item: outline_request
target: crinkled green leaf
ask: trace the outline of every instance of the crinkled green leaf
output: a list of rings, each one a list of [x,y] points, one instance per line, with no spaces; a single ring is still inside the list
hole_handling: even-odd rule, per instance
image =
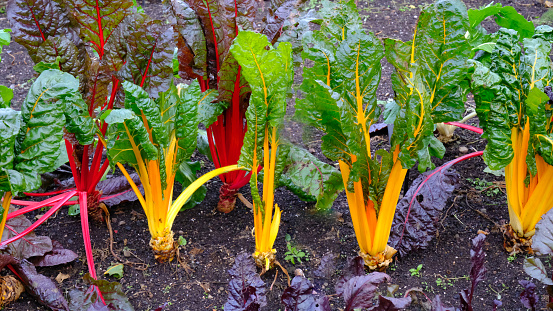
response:
[[[523,15],[519,13],[511,6],[504,6],[500,3],[493,4],[493,2],[486,6],[478,9],[471,9],[468,11],[468,15],[470,22],[470,27],[473,28],[477,26],[486,18],[490,16],[495,16],[496,23],[501,27],[516,30],[524,38],[531,38],[534,34],[534,27],[533,23],[525,19]]]
[[[0,85],[0,108],[9,108],[11,105],[11,101],[13,98],[13,90],[3,85]]]
[[[343,191],[343,183],[339,171],[334,167],[321,161],[304,149],[288,144],[284,144],[279,147],[277,164],[282,167],[282,172],[275,173],[275,178],[278,177],[277,186],[285,186],[291,191],[303,200],[310,201],[316,201],[315,207],[320,211],[325,211],[330,209],[339,192]]]
[[[41,73],[46,70],[51,69],[60,69],[60,61],[61,57],[59,56],[58,55],[54,61],[55,62],[48,62],[42,61],[36,64],[33,68],[35,71],[36,72],[40,74]]]
[[[484,159],[491,169],[498,170],[509,164],[514,156],[511,139],[511,130],[515,128],[522,129],[530,125],[530,144],[527,160],[528,168],[532,174],[536,173],[535,159],[534,154],[539,153],[549,163],[553,163],[553,159],[550,155],[553,147],[553,140],[550,136],[550,113],[547,107],[549,98],[544,92],[545,86],[549,84],[553,77],[551,70],[549,55],[552,43],[540,35],[530,39],[524,38],[522,49],[519,35],[515,30],[501,28],[498,33],[498,40],[491,55],[491,62],[489,66],[473,60],[474,72],[472,76],[473,92],[475,96],[476,108],[484,132],[483,137],[489,141],[484,154]],[[530,123],[526,124],[527,118]]]
[[[143,160],[150,160],[157,159],[158,155],[158,151],[155,146],[151,143],[148,132],[144,126],[142,119],[137,116],[132,110],[126,109],[118,109],[113,111],[104,119],[109,126],[106,136],[108,155],[111,163],[126,163],[138,169],[138,160],[133,151],[133,147],[137,148]]]
[[[387,56],[399,58],[391,62],[396,68],[397,72],[391,80],[396,94],[396,102],[404,110],[395,121],[394,132],[392,139],[392,146],[400,145],[400,158],[404,167],[410,167],[419,159],[419,170],[423,171],[428,167],[433,167],[430,160],[430,152],[428,144],[432,141],[427,138],[433,134],[433,123],[460,120],[464,111],[464,101],[468,86],[468,66],[466,61],[470,53],[470,46],[465,35],[469,27],[469,23],[465,5],[459,0],[440,0],[424,9],[421,13],[415,32],[413,42],[402,44],[396,41],[386,41]],[[406,51],[409,44],[411,45],[408,59]]]
[[[0,192],[9,191],[14,191],[17,186],[17,181],[10,178],[13,174],[9,174],[7,170],[12,170],[15,156],[15,148],[16,138],[19,133],[21,126],[21,120],[20,113],[9,108],[0,108]]]
[[[208,102],[210,93],[200,93],[199,85],[195,82],[180,94],[179,103],[175,117],[175,124],[176,136],[178,139],[178,154],[177,156],[181,161],[188,160],[196,148],[197,144],[198,126],[200,121],[199,114],[200,107]],[[177,166],[180,162],[178,160]]]
[[[231,52],[242,68],[242,73],[250,85],[252,92],[248,109],[246,114],[248,129],[241,152],[239,164],[245,167],[252,167],[252,161],[255,153],[259,162],[262,160],[262,149],[265,132],[271,133],[273,127],[279,127],[285,114],[286,106],[286,95],[291,84],[293,72],[291,64],[291,45],[287,43],[280,44],[278,49],[272,48],[266,36],[245,30],[235,39],[231,48]]]
[[[204,92],[202,92],[198,81],[193,81],[183,93],[183,100],[192,102],[196,102],[198,113],[198,121],[203,124],[206,128],[216,121],[218,116],[228,107],[228,103],[222,102],[212,102],[217,98],[218,94],[218,90],[209,89]]]

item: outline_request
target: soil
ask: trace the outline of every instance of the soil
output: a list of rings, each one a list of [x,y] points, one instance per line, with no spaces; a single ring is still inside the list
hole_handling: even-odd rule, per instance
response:
[[[136,310],[152,310],[163,304],[168,304],[164,310],[221,310],[227,298],[228,272],[237,254],[244,252],[253,253],[254,247],[252,212],[238,200],[235,210],[229,214],[215,212],[221,181],[215,180],[207,184],[208,192],[204,202],[194,208],[180,213],[173,227],[177,238],[182,236],[188,243],[180,248],[183,266],[176,261],[165,264],[156,263],[148,243],[150,239],[144,214],[138,202],[121,204],[110,209],[114,234],[114,250],[123,258],[123,249],[130,252],[129,261],[147,264],[145,272],[132,265],[126,265],[123,278],[119,280]],[[523,256],[511,257],[504,251],[499,224],[508,220],[505,190],[481,192],[475,188],[476,177],[492,182],[504,179],[484,172],[485,165],[480,157],[455,165],[461,177],[458,187],[449,201],[436,236],[426,250],[417,251],[397,259],[388,271],[393,283],[399,285],[398,294],[414,287],[421,288],[430,299],[438,294],[446,304],[458,306],[458,293],[471,285],[467,277],[470,271],[470,242],[480,230],[489,232],[485,244],[487,275],[475,290],[474,310],[490,310],[494,299],[502,300],[504,310],[524,309],[518,298],[522,288],[517,281],[530,278],[522,271]],[[283,210],[281,225],[275,246],[278,260],[291,274],[298,267],[314,282],[316,293],[334,294],[334,285],[348,259],[356,255],[358,249],[344,193],[339,196],[330,212],[323,214],[315,214],[312,203],[303,202],[286,190],[278,189],[275,194],[276,202]],[[382,38],[390,37],[409,41],[421,6],[429,2],[421,0],[371,0],[358,3],[366,28]],[[54,268],[39,268],[39,272],[53,279],[61,273],[71,276],[58,285],[64,290],[83,286],[82,277],[87,271],[79,217],[69,216],[65,208],[54,219],[50,219],[36,230],[38,234],[50,236],[81,256],[74,263]],[[14,107],[18,107],[28,91],[34,73],[31,60],[19,44],[13,43],[3,50],[0,72],[0,84],[14,88]],[[90,232],[98,275],[114,281],[103,273],[116,260],[109,251],[109,233],[105,224],[91,222]],[[470,152],[484,149],[486,142],[474,133],[457,130],[458,140],[446,144],[447,150],[444,160],[436,159],[435,164],[439,165],[460,155],[460,147],[467,147]],[[268,287],[274,284],[268,294],[268,305],[264,310],[283,310],[280,297],[288,282],[283,273],[272,270],[262,276]],[[548,9],[534,0],[514,1],[503,1],[503,5],[512,5],[529,20],[535,20]],[[318,144],[309,143],[319,139],[315,133],[302,140],[301,127],[291,120],[286,130],[292,141],[302,143],[323,160]],[[322,257],[329,253],[336,255],[336,273],[327,279],[318,279],[314,275]],[[390,81],[392,67],[384,61],[381,87],[378,91],[378,98],[383,101],[393,96]],[[294,265],[284,260],[287,234],[293,246],[306,252],[308,259]],[[17,301],[4,310],[47,310],[26,293]],[[159,17],[162,11],[159,3],[146,3],[145,11]],[[545,306],[545,286],[536,282],[541,307]],[[467,7],[474,8],[487,4],[488,0],[467,0]],[[204,156],[196,156],[204,165],[203,172],[213,169],[212,165]],[[343,300],[337,298],[330,300],[335,310],[343,308]],[[5,12],[0,17],[0,27],[9,28]],[[420,276],[412,276],[409,270],[421,264]],[[411,169],[409,179],[414,180],[420,173]],[[498,26],[487,20],[484,25],[491,30]],[[240,191],[250,200],[249,188],[245,187]],[[477,125],[477,118],[468,122]],[[313,0],[306,5],[318,4]],[[28,215],[34,218],[39,212]],[[416,305],[410,310],[419,310]]]

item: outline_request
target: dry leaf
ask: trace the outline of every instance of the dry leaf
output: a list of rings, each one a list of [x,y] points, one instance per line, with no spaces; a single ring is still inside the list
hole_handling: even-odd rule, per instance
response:
[[[194,256],[199,254],[203,253],[204,250],[202,249],[197,248],[193,248],[190,252],[190,254]]]
[[[60,272],[56,277],[55,280],[60,284],[65,280],[69,278],[71,276],[67,274],[65,274]]]
[[[24,287],[22,283],[18,280],[12,276],[8,275],[9,276],[4,276],[0,277],[0,306],[4,306],[18,299],[21,293],[24,292]]]
[[[548,0],[544,2],[545,7],[549,8],[553,7],[553,1],[550,1]]]

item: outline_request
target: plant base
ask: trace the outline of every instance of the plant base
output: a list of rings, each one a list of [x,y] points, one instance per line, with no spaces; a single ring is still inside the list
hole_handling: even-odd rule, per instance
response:
[[[160,263],[169,262],[173,260],[176,254],[177,248],[176,242],[173,237],[174,233],[172,231],[162,237],[152,238],[150,241],[150,245],[153,250],[155,259]]]
[[[360,250],[358,254],[364,259],[365,265],[369,267],[370,270],[381,271],[385,271],[388,267],[393,261],[393,256],[396,254],[397,250],[387,245],[384,251],[373,256],[369,254],[363,253]]]
[[[504,241],[504,246],[505,250],[511,254],[511,255],[521,253],[533,254],[532,245],[532,237],[520,237],[512,228],[511,224],[506,224],[500,227],[503,233]]]
[[[274,267],[276,260],[276,249],[272,249],[271,251],[263,252],[259,252],[257,251],[252,255],[254,259],[257,266],[261,268],[265,271],[269,270],[273,267]]]
[[[236,201],[236,195],[239,189],[232,189],[230,188],[230,184],[225,183],[221,186],[220,190],[219,201],[217,206],[217,210],[220,212],[225,213],[229,213],[234,209]]]
[[[11,303],[18,299],[21,294],[25,291],[23,284],[18,280],[12,276],[9,275],[5,276],[0,276],[0,306],[3,307],[10,303]]]
[[[99,191],[95,190],[92,192],[87,194],[87,201],[88,213],[90,217],[94,220],[102,223],[105,222],[104,217],[105,217],[104,212],[101,206],[99,205],[104,204],[99,201],[102,195],[102,191]]]

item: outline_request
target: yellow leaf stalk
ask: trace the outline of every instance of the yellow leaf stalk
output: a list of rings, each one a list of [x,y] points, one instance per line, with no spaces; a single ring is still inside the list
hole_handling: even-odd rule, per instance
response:
[[[377,215],[374,202],[369,199],[366,201],[363,191],[361,181],[354,182],[354,192],[348,191],[348,180],[351,168],[346,162],[340,160],[339,165],[343,180],[354,229],[360,250],[359,255],[363,257],[366,265],[373,270],[384,270],[392,262],[392,258],[396,250],[387,245],[391,227],[395,212],[397,203],[403,182],[407,173],[407,169],[402,168],[401,163],[398,158],[399,150],[398,146],[393,154],[393,165],[379,210]],[[357,161],[354,156],[353,162]]]
[[[3,212],[3,216],[0,225],[0,238],[2,237],[4,228],[6,223],[9,210],[11,203],[12,197],[12,193],[13,192],[9,191],[4,194],[4,195],[2,203]]]
[[[164,154],[165,163],[161,163],[159,158],[155,160],[144,160],[141,156],[139,148],[135,145],[131,135],[128,133],[133,148],[133,152],[138,162],[138,174],[144,189],[144,197],[125,168],[119,162],[117,165],[128,181],[142,206],[148,221],[148,225],[151,236],[150,245],[152,248],[156,259],[161,262],[171,261],[174,257],[176,250],[176,246],[173,237],[172,226],[177,215],[180,210],[196,190],[209,180],[221,174],[240,169],[237,165],[233,165],[220,168],[207,173],[199,178],[191,184],[173,201],[173,192],[176,169],[175,165],[177,153],[178,143],[174,134],[172,135],[171,142],[168,148],[163,150]],[[167,186],[163,189],[160,173],[160,165],[165,165],[167,174],[165,181]]]
[[[528,171],[526,160],[528,153],[528,144],[530,136],[530,126],[528,119],[523,130],[517,127],[512,128],[511,135],[514,153],[513,160],[505,167],[505,176],[510,224],[513,230],[519,238],[531,238],[535,232],[535,227],[543,215],[553,207],[553,166],[546,163],[540,155],[535,155],[537,169],[537,173],[534,177]]]
[[[279,228],[281,216],[281,211],[277,205],[275,205],[275,210],[273,215],[274,191],[274,182],[276,163],[276,156],[279,142],[276,138],[276,127],[273,126],[270,144],[269,141],[268,129],[265,130],[264,146],[263,150],[264,154],[264,159],[263,194],[261,206],[253,200],[254,228],[256,249],[253,255],[257,265],[263,269],[268,270],[273,267],[276,259],[276,251],[273,247]],[[252,177],[256,184],[258,179],[256,167],[258,167],[258,162],[256,153],[254,152],[252,164]]]

